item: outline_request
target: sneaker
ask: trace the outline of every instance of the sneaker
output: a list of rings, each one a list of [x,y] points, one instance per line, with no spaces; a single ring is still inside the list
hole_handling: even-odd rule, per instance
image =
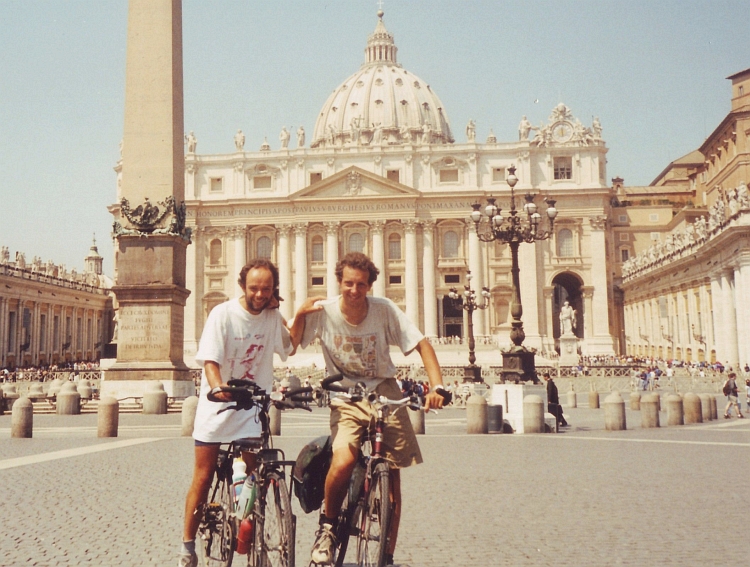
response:
[[[336,548],[337,544],[336,538],[333,532],[333,525],[324,522],[316,533],[316,539],[312,549],[311,558],[311,562],[318,565],[331,565],[333,562],[334,549]]]
[[[191,553],[181,553],[178,562],[178,567],[198,567],[198,558],[195,552]]]

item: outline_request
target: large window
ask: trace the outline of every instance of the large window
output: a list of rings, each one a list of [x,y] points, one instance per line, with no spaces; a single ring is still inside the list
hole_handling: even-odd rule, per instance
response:
[[[256,257],[261,258],[270,259],[272,254],[272,243],[270,238],[266,236],[263,236],[257,239],[256,246]]]
[[[357,252],[364,253],[364,239],[361,233],[353,233],[349,236],[348,249],[349,252]]]
[[[401,249],[401,239],[400,235],[396,233],[392,233],[389,237],[388,242],[388,256],[390,260],[402,260]]]
[[[443,256],[447,258],[454,258],[458,257],[459,240],[456,232],[452,231],[446,231],[443,236]]]
[[[210,242],[209,257],[209,263],[212,265],[217,265],[221,264],[222,256],[222,243],[220,239],[215,239]]]
[[[554,180],[568,180],[572,179],[572,157],[554,157]]]
[[[557,233],[558,253],[558,257],[570,257],[574,256],[574,247],[572,230],[567,229],[562,229]]]
[[[324,262],[324,248],[323,237],[317,235],[312,238],[311,248],[312,256],[312,261],[321,263]]]

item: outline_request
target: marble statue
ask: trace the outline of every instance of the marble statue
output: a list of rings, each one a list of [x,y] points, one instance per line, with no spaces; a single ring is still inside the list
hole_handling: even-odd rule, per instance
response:
[[[380,123],[376,124],[373,124],[372,145],[380,145],[382,142],[382,127]]]
[[[407,125],[403,125],[405,126],[402,126],[399,132],[401,139],[404,144],[407,144],[411,143],[411,133]]]
[[[432,139],[432,128],[430,122],[425,122],[423,125],[422,144],[431,144],[432,142],[431,137]]]
[[[298,148],[300,148],[304,147],[305,141],[305,131],[303,126],[300,126],[297,131],[297,140]]]
[[[594,138],[601,141],[602,127],[598,117],[595,117],[592,124],[592,129]]]
[[[193,131],[190,131],[188,135],[185,136],[185,140],[187,144],[188,153],[192,154],[195,153],[197,145],[197,139],[195,136]]]
[[[352,145],[358,145],[360,137],[360,117],[352,117],[350,122],[351,140]]]
[[[237,151],[243,151],[245,142],[245,136],[241,129],[237,131],[234,137],[234,141],[235,145]]]
[[[519,127],[519,140],[524,141],[528,140],[529,135],[531,131],[532,127],[531,123],[527,119],[526,115],[523,115]]]
[[[700,217],[694,222],[696,235],[698,240],[702,241],[706,240],[707,236],[707,230],[705,217]]]
[[[283,149],[287,149],[289,144],[290,136],[290,134],[285,127],[286,126],[282,126],[282,128],[279,137],[281,144],[281,148]]]
[[[738,199],[740,203],[740,207],[743,209],[750,207],[750,194],[748,190],[747,186],[744,180],[740,182],[740,184],[737,190],[738,195]]]
[[[576,326],[576,312],[566,300],[561,308],[559,317],[561,330],[561,334],[566,335],[572,334]]]
[[[474,119],[470,119],[466,127],[466,134],[468,142],[474,142],[476,139],[476,124]]]
[[[0,250],[0,264],[8,264],[10,255],[9,254],[9,250],[7,246],[3,246]]]

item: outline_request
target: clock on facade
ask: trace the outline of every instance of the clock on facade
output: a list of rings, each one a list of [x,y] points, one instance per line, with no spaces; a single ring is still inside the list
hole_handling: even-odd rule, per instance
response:
[[[559,121],[552,126],[552,136],[555,141],[559,143],[563,143],[568,142],[571,138],[573,134],[573,130],[572,126],[569,122],[565,121]]]

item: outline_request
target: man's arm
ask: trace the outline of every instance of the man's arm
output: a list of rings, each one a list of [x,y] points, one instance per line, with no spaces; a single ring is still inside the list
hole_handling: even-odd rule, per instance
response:
[[[205,361],[204,366],[204,370],[210,388],[212,389],[224,385],[221,376],[219,364],[213,361]],[[232,401],[230,394],[222,392],[215,394],[217,399],[226,402]]]
[[[316,297],[308,298],[300,307],[295,315],[292,325],[290,328],[290,333],[292,344],[295,350],[300,343],[302,339],[305,327],[305,322],[307,314],[319,311],[323,309],[323,307],[319,305],[315,305],[318,301],[325,300],[327,297],[317,296]]]
[[[427,338],[423,338],[417,345],[415,349],[420,355],[430,383],[430,391],[425,398],[425,409],[436,408],[442,408],[444,399],[436,390],[437,386],[444,388],[441,371],[437,357],[433,347]]]

